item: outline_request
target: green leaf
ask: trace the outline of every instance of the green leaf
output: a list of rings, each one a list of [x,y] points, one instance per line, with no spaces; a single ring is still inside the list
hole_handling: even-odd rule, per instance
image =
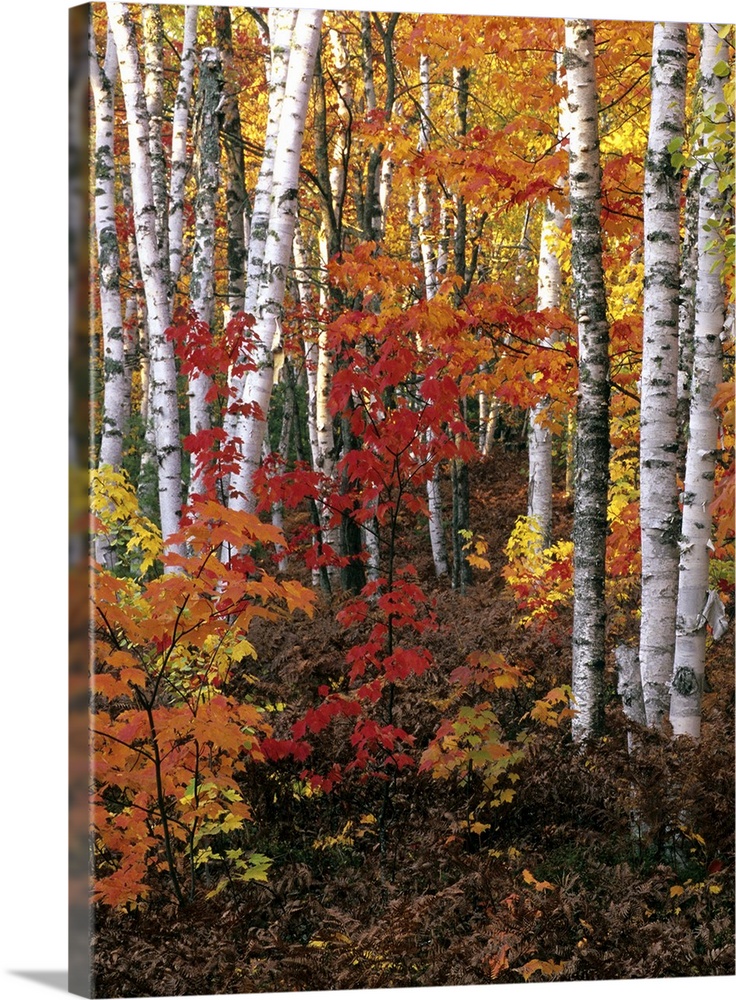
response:
[[[713,72],[716,77],[723,78],[727,77],[729,74],[729,65],[725,60],[721,60],[717,62],[713,68]]]

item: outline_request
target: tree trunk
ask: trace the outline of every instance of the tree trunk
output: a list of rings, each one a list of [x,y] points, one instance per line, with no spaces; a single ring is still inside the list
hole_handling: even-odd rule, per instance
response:
[[[425,298],[429,301],[434,297],[437,289],[436,264],[435,254],[430,242],[431,212],[428,182],[425,177],[420,177],[416,202],[410,201],[410,225],[415,221],[418,247],[424,273]],[[440,468],[437,464],[432,477],[426,482],[429,514],[429,534],[436,577],[448,576],[449,568],[444,533],[440,486]],[[419,150],[420,154],[429,147],[430,124],[429,58],[423,53],[420,57],[420,129]],[[431,442],[431,431],[427,431],[427,439]]]
[[[187,140],[190,101],[192,91],[196,52],[197,27],[199,7],[190,5],[185,8],[182,53],[179,78],[173,112],[171,151],[169,201],[169,262],[172,297],[180,275],[183,249],[184,192],[188,167]]]
[[[528,483],[528,517],[535,520],[539,530],[539,546],[542,550],[550,545],[552,540],[553,494],[552,459],[552,434],[547,422],[549,405],[546,399],[539,402],[530,412],[528,447],[529,466]],[[537,310],[560,308],[562,289],[562,279],[558,248],[564,224],[564,214],[549,200],[545,207],[540,238],[537,290]],[[558,136],[562,139],[567,132],[566,105],[562,99],[559,106]],[[551,346],[557,338],[553,335],[542,341],[547,346]],[[553,79],[555,83],[559,83],[559,56]],[[564,178],[560,178],[559,187],[563,186]]]
[[[719,170],[706,146],[706,159],[701,176],[698,224],[698,265],[696,291],[694,353],[689,420],[689,431],[683,500],[676,627],[676,641],[670,707],[670,720],[675,734],[700,739],[701,705],[705,666],[706,626],[710,609],[708,588],[711,517],[710,509],[714,494],[715,461],[718,444],[719,418],[711,403],[717,386],[722,380],[723,355],[721,339],[726,319],[725,295],[721,277],[726,258],[724,241],[713,236],[730,208],[718,187]],[[715,123],[724,122],[728,113],[723,90],[723,80],[713,72],[719,61],[727,58],[725,43],[721,43],[715,26],[704,24],[700,67],[703,120]]]
[[[294,30],[281,118],[274,158],[272,198],[255,313],[256,359],[257,369],[248,374],[245,400],[252,412],[238,421],[238,435],[243,443],[241,468],[231,481],[234,508],[252,511],[256,508],[251,480],[259,464],[273,382],[273,345],[280,323],[287,269],[290,260],[298,207],[297,202],[300,159],[307,110],[323,12],[305,9],[298,12]]]
[[[151,362],[151,404],[158,463],[158,491],[162,533],[165,542],[178,529],[181,512],[181,461],[176,374],[172,342],[165,338],[170,319],[167,278],[169,261],[162,259],[155,228],[156,210],[154,199],[149,144],[148,114],[130,13],[126,4],[110,3],[107,8],[117,49],[128,123],[129,150],[136,239],[146,300]]]
[[[169,199],[167,181],[167,166],[162,135],[164,112],[163,22],[160,4],[145,4],[141,9],[143,36],[144,68],[144,90],[148,116],[149,144],[154,203],[156,214],[155,226],[159,258],[168,267],[169,255],[168,232],[168,215]],[[165,277],[170,282],[170,274]]]
[[[573,690],[576,701],[572,735],[578,741],[601,732],[603,720],[603,677],[605,658],[605,564],[609,446],[609,381],[608,330],[602,260],[600,213],[601,170],[599,161],[598,108],[594,54],[594,29],[591,21],[577,19],[565,21],[565,57],[570,125],[570,202],[572,225],[572,271],[575,290],[578,330],[578,386],[574,523],[574,563]]]
[[[95,138],[94,219],[96,234],[103,344],[103,372],[102,429],[98,465],[109,465],[118,470],[122,462],[123,435],[125,430],[128,387],[125,362],[124,328],[120,292],[120,257],[115,215],[115,174],[113,157],[114,141],[114,85],[117,72],[117,59],[113,37],[108,30],[106,51],[103,68],[99,65],[92,25],[90,21],[90,78],[95,117]]]
[[[236,313],[244,309],[246,248],[245,235],[245,214],[248,206],[246,189],[241,122],[237,94],[238,83],[235,77],[230,9],[226,7],[214,7],[213,11],[218,49],[221,53],[224,81],[224,88],[221,106],[222,132],[226,166],[225,194],[227,217],[228,307],[226,322]]]
[[[687,40],[684,24],[658,23],[654,25],[651,79],[652,101],[644,183],[644,313],[640,431],[640,506],[642,571],[639,657],[647,725],[660,729],[667,710],[675,641],[675,616],[677,597],[679,507],[677,479],[677,397],[680,230],[680,185],[667,148],[669,141],[683,134],[687,69]]]
[[[195,158],[197,189],[195,204],[195,234],[190,281],[190,303],[198,321],[207,325],[210,337],[214,317],[215,287],[214,270],[215,258],[216,214],[219,180],[220,146],[219,142],[220,120],[219,110],[222,88],[222,66],[220,52],[214,48],[204,48],[201,57],[196,112],[196,149]],[[211,428],[210,404],[206,398],[212,386],[212,378],[204,372],[195,371],[190,374],[188,387],[190,435]],[[189,491],[189,498],[205,494],[205,476],[195,451],[192,456]]]
[[[700,171],[697,166],[690,172],[685,191],[684,230],[680,262],[680,303],[678,317],[678,399],[677,440],[678,444],[677,473],[680,480],[684,481],[687,448],[687,432],[691,394],[691,383],[693,364],[695,309],[695,293],[697,277],[698,221],[699,209]]]
[[[273,198],[274,167],[276,162],[276,150],[287,78],[292,40],[297,11],[271,8],[269,12],[270,44],[270,65],[268,73],[269,99],[269,111],[262,162],[255,190],[248,248],[244,310],[251,315],[255,314],[266,245],[269,229],[269,220]],[[242,434],[243,418],[231,409],[225,415],[224,428],[229,440]],[[239,402],[244,398],[247,375],[234,375],[230,373],[228,380],[231,401]]]

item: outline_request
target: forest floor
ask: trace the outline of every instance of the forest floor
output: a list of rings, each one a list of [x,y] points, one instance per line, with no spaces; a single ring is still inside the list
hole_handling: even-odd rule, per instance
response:
[[[515,768],[513,796],[496,805],[472,768],[444,779],[407,769],[389,784],[354,773],[328,794],[309,793],[300,777],[301,765],[287,759],[244,775],[244,796],[255,818],[242,832],[242,847],[273,859],[267,882],[234,883],[213,898],[206,896],[220,874],[205,875],[191,903],[182,909],[171,899],[162,873],[160,893],[130,913],[98,909],[94,939],[96,995],[112,997],[163,996],[516,982],[549,978],[583,980],[733,974],[734,772],[733,633],[710,649],[702,742],[698,747],[664,734],[639,733],[636,752],[630,755],[611,662],[607,666],[606,737],[587,748],[571,744],[568,725],[536,727]],[[487,541],[490,570],[479,572],[464,596],[434,579],[427,538],[406,527],[399,556],[413,563],[440,627],[422,638],[433,655],[433,666],[418,678],[409,678],[397,695],[393,720],[425,747],[435,733],[451,694],[450,675],[473,652],[493,652],[528,671],[529,684],[491,697],[503,735],[516,739],[537,699],[571,678],[570,610],[540,627],[517,628],[515,603],[501,575],[508,536],[526,505],[526,455],[498,448],[471,467],[471,525]],[[312,620],[300,614],[282,623],[256,623],[251,633],[259,660],[233,679],[234,692],[272,709],[272,726],[283,737],[325,684],[335,690],[345,677],[345,654],[362,635],[359,627],[342,628],[335,617],[342,599],[322,600]],[[311,739],[315,771],[349,757],[350,719],[341,719]],[[572,505],[558,491],[556,537],[569,537]],[[635,634],[635,622],[618,608],[609,645]]]

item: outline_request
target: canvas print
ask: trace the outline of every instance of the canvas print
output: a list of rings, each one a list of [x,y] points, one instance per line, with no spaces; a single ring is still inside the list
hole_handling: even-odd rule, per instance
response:
[[[84,725],[72,727],[71,990],[86,996],[135,997],[734,975],[733,378],[734,286],[734,26],[380,11],[95,3],[72,10],[72,260],[77,437],[71,512],[84,526],[71,545],[82,599],[72,605],[72,700]]]

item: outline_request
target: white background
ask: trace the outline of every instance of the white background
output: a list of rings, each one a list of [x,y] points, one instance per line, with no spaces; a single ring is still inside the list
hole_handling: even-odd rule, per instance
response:
[[[66,94],[67,3],[56,0],[12,0],[2,10],[3,44],[0,60],[0,237],[3,310],[0,314],[2,435],[0,458],[5,472],[0,483],[0,578],[2,582],[0,665],[0,804],[0,895],[2,910],[0,989],[9,1000],[46,997],[66,988],[67,798],[66,508],[67,482],[66,373],[67,369]],[[559,0],[552,2],[489,0],[482,4],[461,0],[460,9],[469,13],[729,21],[734,18],[732,4],[724,0],[685,3],[681,0]],[[543,999],[613,997],[623,990],[628,999],[670,996],[674,983],[662,981],[618,984],[546,984],[542,989]],[[734,979],[706,979],[676,984],[691,995],[705,992],[714,999],[730,994]],[[447,11],[453,2],[332,4],[342,6]],[[539,986],[494,986],[505,995],[538,995]],[[488,987],[462,987],[461,994],[469,999],[487,995]],[[391,1000],[417,997],[416,990],[380,993]],[[448,997],[446,990],[425,993]]]

